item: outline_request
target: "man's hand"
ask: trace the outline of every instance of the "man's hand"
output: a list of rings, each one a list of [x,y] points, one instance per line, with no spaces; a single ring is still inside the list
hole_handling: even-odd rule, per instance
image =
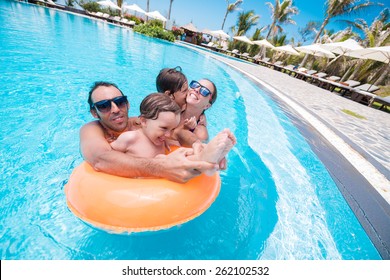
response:
[[[218,170],[218,165],[203,161],[190,161],[187,157],[194,154],[193,149],[189,148],[180,148],[167,155],[158,155],[155,159],[159,161],[159,167],[160,172],[159,176],[175,182],[184,183],[193,178],[200,175],[202,173],[198,170]]]

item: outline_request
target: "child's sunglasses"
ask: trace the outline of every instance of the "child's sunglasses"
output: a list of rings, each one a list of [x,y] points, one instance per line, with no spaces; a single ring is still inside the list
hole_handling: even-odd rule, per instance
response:
[[[198,82],[193,80],[189,85],[190,88],[193,89],[200,88],[199,92],[202,96],[207,97],[209,95],[211,95],[211,91],[207,88],[203,86]]]
[[[127,96],[121,96],[110,99],[102,100],[92,104],[91,108],[95,108],[102,113],[106,113],[110,111],[111,110],[111,106],[112,101],[118,108],[122,108],[128,104]]]

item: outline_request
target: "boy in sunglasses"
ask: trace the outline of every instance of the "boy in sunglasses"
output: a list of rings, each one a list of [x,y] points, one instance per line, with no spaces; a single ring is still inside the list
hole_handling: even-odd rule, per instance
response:
[[[80,150],[83,157],[96,170],[114,175],[126,177],[163,177],[170,180],[183,183],[200,174],[200,170],[214,170],[218,168],[218,165],[203,161],[191,161],[187,157],[194,154],[194,150],[187,148],[180,148],[168,155],[162,155],[152,158],[145,158],[135,157],[125,153],[113,150],[110,143],[117,139],[120,134],[124,132],[139,129],[140,125],[137,118],[129,118],[128,115],[129,104],[126,97],[115,84],[104,82],[96,82],[92,87],[89,93],[88,101],[91,113],[97,120],[85,124],[80,130]]]
[[[179,125],[181,109],[177,103],[168,96],[158,93],[153,93],[144,98],[140,106],[140,117],[141,128],[137,130],[122,133],[116,140],[111,143],[111,147],[115,150],[123,152],[139,157],[155,157],[165,153],[166,142],[170,137],[175,128]],[[213,163],[219,163],[231,149],[235,143],[235,139],[231,132],[226,129],[220,133],[207,144],[204,145],[203,150],[198,154],[187,157],[191,160],[201,160]],[[208,175],[212,175],[217,170],[200,170]]]

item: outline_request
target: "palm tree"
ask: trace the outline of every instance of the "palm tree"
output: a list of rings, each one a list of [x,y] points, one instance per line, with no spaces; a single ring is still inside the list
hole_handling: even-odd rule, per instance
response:
[[[363,45],[366,47],[374,47],[385,46],[390,44],[390,8],[386,8],[381,11],[378,17],[376,17],[372,24],[369,27],[365,20],[361,19],[356,19],[354,22],[346,21],[348,24],[361,30],[364,32],[365,38],[363,38]],[[375,83],[377,85],[382,83],[390,70],[390,66],[386,65],[368,60],[361,60],[356,64],[355,69],[350,78],[352,79],[356,77],[360,79],[364,78],[364,72],[369,73],[376,73],[371,77],[379,76]],[[359,71],[362,74],[358,75]],[[365,69],[368,71],[361,71]]]
[[[230,4],[228,0],[226,0],[227,4],[227,8],[223,21],[221,29],[223,30],[226,19],[228,14],[239,9],[238,6],[244,1],[242,0],[238,0],[234,3]]]
[[[243,12],[239,13],[238,18],[236,25],[236,26],[231,27],[231,30],[235,37],[236,36],[240,36],[245,35],[248,30],[254,26],[256,26],[259,19],[259,16],[254,14],[254,10],[251,10],[247,12]],[[230,45],[230,48],[233,49],[235,48],[240,50],[242,52],[246,51],[247,47],[248,47],[246,43],[242,42],[238,42],[234,40]]]
[[[170,18],[171,12],[172,4],[174,0],[170,0],[170,2],[168,14],[168,21]]]
[[[265,27],[261,27],[263,28],[257,28],[252,36],[251,40],[254,41],[264,39],[264,37],[260,34],[264,31]],[[254,44],[249,47],[249,52],[251,56],[252,56],[258,53],[260,48],[259,45]]]
[[[303,43],[311,39],[314,39],[316,32],[316,30],[320,28],[321,24],[321,22],[313,21],[309,21],[304,28],[300,28],[299,27],[298,32],[301,36],[302,43]]]
[[[256,25],[259,19],[259,16],[254,14],[254,10],[251,10],[247,12],[243,12],[239,13],[237,22],[235,26],[231,28],[232,32],[236,35],[233,36],[238,36],[245,35],[248,30],[252,27]]]
[[[283,30],[281,26],[283,24],[296,24],[296,22],[290,18],[294,15],[299,13],[299,12],[298,8],[294,7],[293,4],[293,0],[285,0],[281,3],[279,0],[275,0],[275,5],[269,2],[266,3],[269,7],[271,10],[272,16],[272,22],[269,29],[266,39],[268,39],[272,32],[275,36],[276,35],[278,31],[283,33]]]
[[[124,0],[117,0],[117,5],[118,7],[122,7],[123,1]]]
[[[338,16],[353,14],[371,6],[380,5],[380,4],[367,1],[359,4],[360,0],[327,0],[325,3],[325,18],[313,42],[314,44],[319,39],[325,27],[329,22],[332,19]],[[303,66],[306,62],[308,56],[307,54],[301,63]]]

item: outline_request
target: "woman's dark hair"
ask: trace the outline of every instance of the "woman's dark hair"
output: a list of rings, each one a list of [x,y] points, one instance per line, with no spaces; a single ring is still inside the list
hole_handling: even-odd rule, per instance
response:
[[[206,80],[210,82],[213,85],[214,89],[210,100],[210,104],[212,104],[216,101],[217,97],[217,88],[215,84],[215,83],[210,80],[206,78],[201,79],[204,80]],[[213,89],[208,89],[211,90]]]
[[[150,119],[154,120],[158,118],[160,112],[172,112],[176,114],[180,114],[181,109],[175,101],[174,101],[167,95],[159,93],[152,93],[144,98],[140,105],[140,116],[146,119]]]
[[[178,91],[180,91],[185,83],[189,83],[186,77],[182,72],[182,70],[180,66],[178,66],[174,68],[165,68],[160,71],[156,79],[156,87],[158,92],[161,93],[165,93],[167,90],[170,96],[171,95]]]
[[[91,88],[88,95],[88,103],[90,107],[91,110],[93,107],[92,97],[91,97],[93,92],[99,87],[102,86],[106,87],[110,87],[110,86],[114,87],[118,89],[122,95],[122,96],[124,95],[122,91],[120,90],[116,84],[108,82],[102,81],[96,81],[91,87]]]

